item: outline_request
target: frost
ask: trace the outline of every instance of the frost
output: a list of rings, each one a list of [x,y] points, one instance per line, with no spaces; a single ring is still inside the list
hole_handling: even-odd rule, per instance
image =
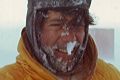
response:
[[[71,40],[68,44],[67,42],[67,49],[68,55],[72,55],[71,54],[75,46],[76,42],[76,41],[71,42]]]

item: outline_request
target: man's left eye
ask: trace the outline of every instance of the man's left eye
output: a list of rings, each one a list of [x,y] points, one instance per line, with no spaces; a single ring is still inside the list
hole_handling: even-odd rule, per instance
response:
[[[61,24],[57,23],[53,23],[48,25],[49,27],[49,29],[56,31],[56,30],[60,30],[62,26]]]
[[[48,26],[59,27],[62,25],[60,24],[51,24]]]

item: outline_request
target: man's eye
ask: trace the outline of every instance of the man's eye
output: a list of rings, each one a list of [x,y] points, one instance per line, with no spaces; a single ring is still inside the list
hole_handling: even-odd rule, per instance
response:
[[[58,23],[53,23],[48,25],[50,30],[55,30],[53,31],[60,30],[62,26],[62,25]]]
[[[56,27],[61,27],[61,24],[49,24],[49,26]]]

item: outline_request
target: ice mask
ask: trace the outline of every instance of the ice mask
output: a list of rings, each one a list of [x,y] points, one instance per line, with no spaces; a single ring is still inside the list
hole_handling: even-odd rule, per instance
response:
[[[76,41],[71,42],[73,41],[71,41],[67,43],[67,51],[68,55],[71,55],[76,43]]]

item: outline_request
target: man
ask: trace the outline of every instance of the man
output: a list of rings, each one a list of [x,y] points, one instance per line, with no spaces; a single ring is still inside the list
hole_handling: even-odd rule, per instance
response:
[[[91,16],[89,14],[89,9],[91,1],[92,0],[28,0],[28,11],[27,15],[26,26],[23,30],[22,32],[22,36],[19,42],[18,48],[18,52],[20,53],[17,58],[16,63],[12,64],[0,69],[0,80],[120,80],[120,72],[111,65],[106,63],[103,61],[99,59],[97,59],[97,50],[94,42],[92,38],[89,34],[88,32],[89,26],[93,24],[93,20]]]

